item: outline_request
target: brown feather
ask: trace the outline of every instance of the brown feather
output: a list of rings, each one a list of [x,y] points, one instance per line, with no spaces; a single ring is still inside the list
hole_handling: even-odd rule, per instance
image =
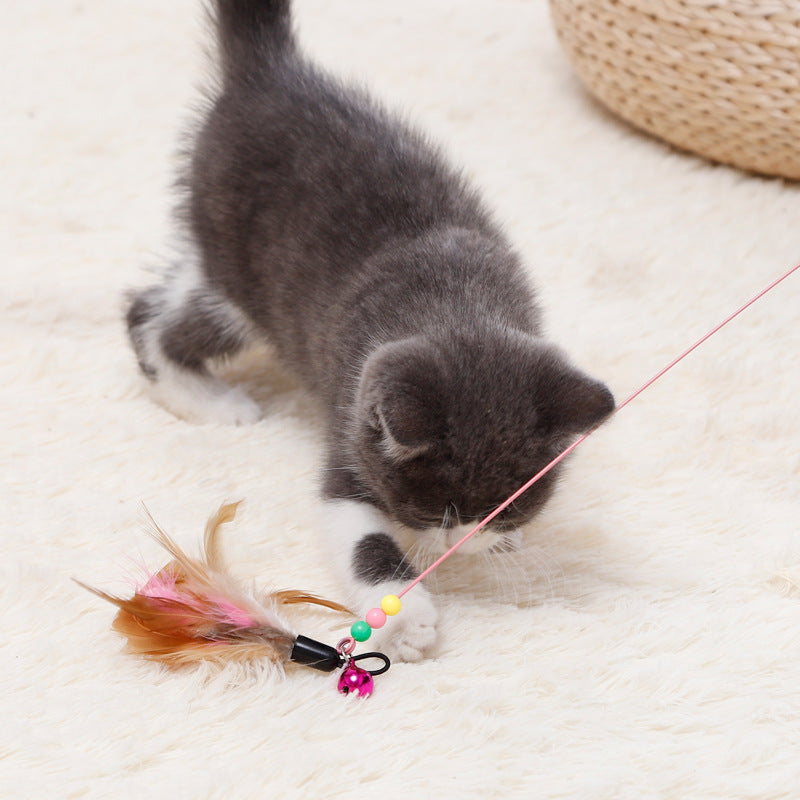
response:
[[[289,605],[296,604],[312,604],[324,607],[339,612],[352,615],[353,613],[350,609],[334,601],[331,601],[302,591],[292,590],[285,590],[272,593],[271,597],[276,603]]]
[[[218,531],[222,524],[233,521],[241,501],[233,503],[223,504],[216,513],[209,518],[204,531],[204,549],[205,561],[209,568],[221,572],[226,572],[226,567],[219,542]]]
[[[76,581],[80,585],[120,609],[111,627],[127,638],[126,650],[172,667],[207,661],[215,662],[268,660],[281,665],[288,661],[296,637],[277,614],[277,607],[309,603],[349,614],[344,606],[302,591],[288,590],[268,594],[260,601],[244,592],[226,573],[218,536],[219,526],[233,520],[239,503],[224,504],[209,520],[205,528],[203,553],[200,559],[190,558],[148,513],[152,535],[174,559],[153,576],[128,599],[120,598]]]

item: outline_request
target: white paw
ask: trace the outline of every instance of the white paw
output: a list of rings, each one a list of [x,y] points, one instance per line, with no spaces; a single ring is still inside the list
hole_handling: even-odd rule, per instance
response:
[[[175,370],[172,374],[160,375],[151,390],[155,400],[179,417],[188,421],[201,424],[212,423],[227,425],[244,425],[256,423],[262,416],[262,409],[242,388],[230,386],[215,378],[179,372]]]
[[[262,417],[262,411],[259,405],[242,389],[238,387],[226,387],[225,392],[215,398],[204,410],[206,417],[205,421],[228,425],[247,425],[257,423]]]
[[[379,629],[374,629],[370,638],[364,646],[384,653],[393,661],[413,662],[420,661],[428,655],[436,642],[437,636],[436,625],[438,618],[438,613],[430,594],[423,586],[418,585],[402,598],[402,608],[397,615],[387,617],[386,625]],[[381,598],[387,594],[397,593],[401,587],[387,584],[371,587],[371,604],[363,609],[364,613],[379,604]]]

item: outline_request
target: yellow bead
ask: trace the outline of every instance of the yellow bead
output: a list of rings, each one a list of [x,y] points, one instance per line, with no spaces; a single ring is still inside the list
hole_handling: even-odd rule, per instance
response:
[[[384,597],[381,602],[381,609],[389,616],[394,616],[401,610],[402,604],[399,598],[395,595],[390,594]]]

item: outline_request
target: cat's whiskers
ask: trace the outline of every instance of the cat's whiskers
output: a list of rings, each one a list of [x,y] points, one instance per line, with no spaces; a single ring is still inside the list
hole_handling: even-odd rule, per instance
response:
[[[547,557],[544,550],[541,546],[533,545],[525,549],[526,560],[532,560],[536,572],[543,582],[545,587],[544,596],[552,599],[555,595],[555,589],[556,577],[564,578],[564,574],[563,570],[555,559]],[[528,570],[530,573],[534,570]]]
[[[446,510],[442,523],[438,528],[431,528],[426,531],[426,535],[419,537],[418,542],[423,555],[420,563],[429,563],[432,559],[441,555],[447,548],[447,534],[449,519],[449,510]],[[438,586],[438,580],[429,583],[434,591]]]
[[[505,594],[508,590],[508,581],[502,580],[500,573],[504,566],[499,557],[495,557],[488,551],[482,551],[480,555],[483,565],[483,573],[491,577],[492,581],[492,585],[490,589],[492,595],[504,600],[506,599]]]
[[[413,565],[416,570],[418,565],[423,565],[429,562],[428,542],[426,537],[417,537],[406,550],[406,560]],[[428,586],[435,582],[435,577],[433,581],[428,581]]]
[[[511,573],[508,560],[500,555],[489,550],[479,552],[483,567],[482,573],[491,577],[492,585],[488,587],[491,594],[507,602],[518,604],[518,581]],[[508,594],[510,589],[514,601],[509,600]]]
[[[527,586],[526,574],[524,569],[512,554],[506,553],[499,557],[499,561],[505,570],[507,577],[507,581],[513,591],[513,599],[514,605],[519,606],[523,604],[523,598],[521,597],[520,586]],[[527,601],[527,592],[525,598]]]
[[[340,496],[344,500],[363,501],[368,502],[371,499],[369,494],[365,492],[359,493],[352,493]]]

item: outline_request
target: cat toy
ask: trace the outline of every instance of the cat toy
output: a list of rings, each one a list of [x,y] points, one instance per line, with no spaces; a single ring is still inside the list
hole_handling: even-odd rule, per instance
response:
[[[587,439],[600,425],[575,440],[550,462],[395,595],[388,595],[363,618],[351,624],[349,634],[334,647],[291,632],[278,612],[285,607],[304,604],[324,607],[337,612],[350,613],[344,606],[304,592],[279,590],[260,598],[243,590],[226,572],[217,537],[219,527],[234,518],[238,504],[225,504],[210,518],[205,530],[203,556],[193,560],[151,519],[153,536],[174,559],[148,579],[128,601],[80,584],[120,609],[112,627],[128,638],[127,650],[176,668],[208,659],[216,662],[267,660],[282,666],[292,662],[327,672],[341,670],[337,689],[342,693],[368,697],[373,691],[373,677],[389,670],[390,662],[386,655],[376,652],[354,655],[355,647],[402,610],[402,598],[434,570]],[[717,332],[800,268],[800,263],[780,276],[666,365],[616,407],[615,415]],[[382,661],[381,667],[369,671],[356,662],[372,659]]]
[[[340,604],[300,591],[279,591],[260,596],[246,591],[227,573],[219,544],[218,534],[220,526],[233,520],[239,503],[223,504],[206,524],[202,556],[198,559],[190,558],[172,538],[149,516],[151,536],[173,557],[170,562],[146,581],[129,599],[120,598],[78,582],[82,586],[120,609],[111,627],[127,638],[127,651],[175,668],[203,661],[230,662],[269,661],[280,666],[292,662],[327,672],[342,669],[338,685],[340,692],[368,696],[373,690],[373,676],[387,671],[391,662],[383,653],[369,653],[353,656],[354,643],[347,638],[334,647],[304,636],[291,633],[280,612],[283,608],[301,604],[319,606],[347,614],[352,613]],[[369,671],[356,663],[367,659],[384,661],[380,668]]]

